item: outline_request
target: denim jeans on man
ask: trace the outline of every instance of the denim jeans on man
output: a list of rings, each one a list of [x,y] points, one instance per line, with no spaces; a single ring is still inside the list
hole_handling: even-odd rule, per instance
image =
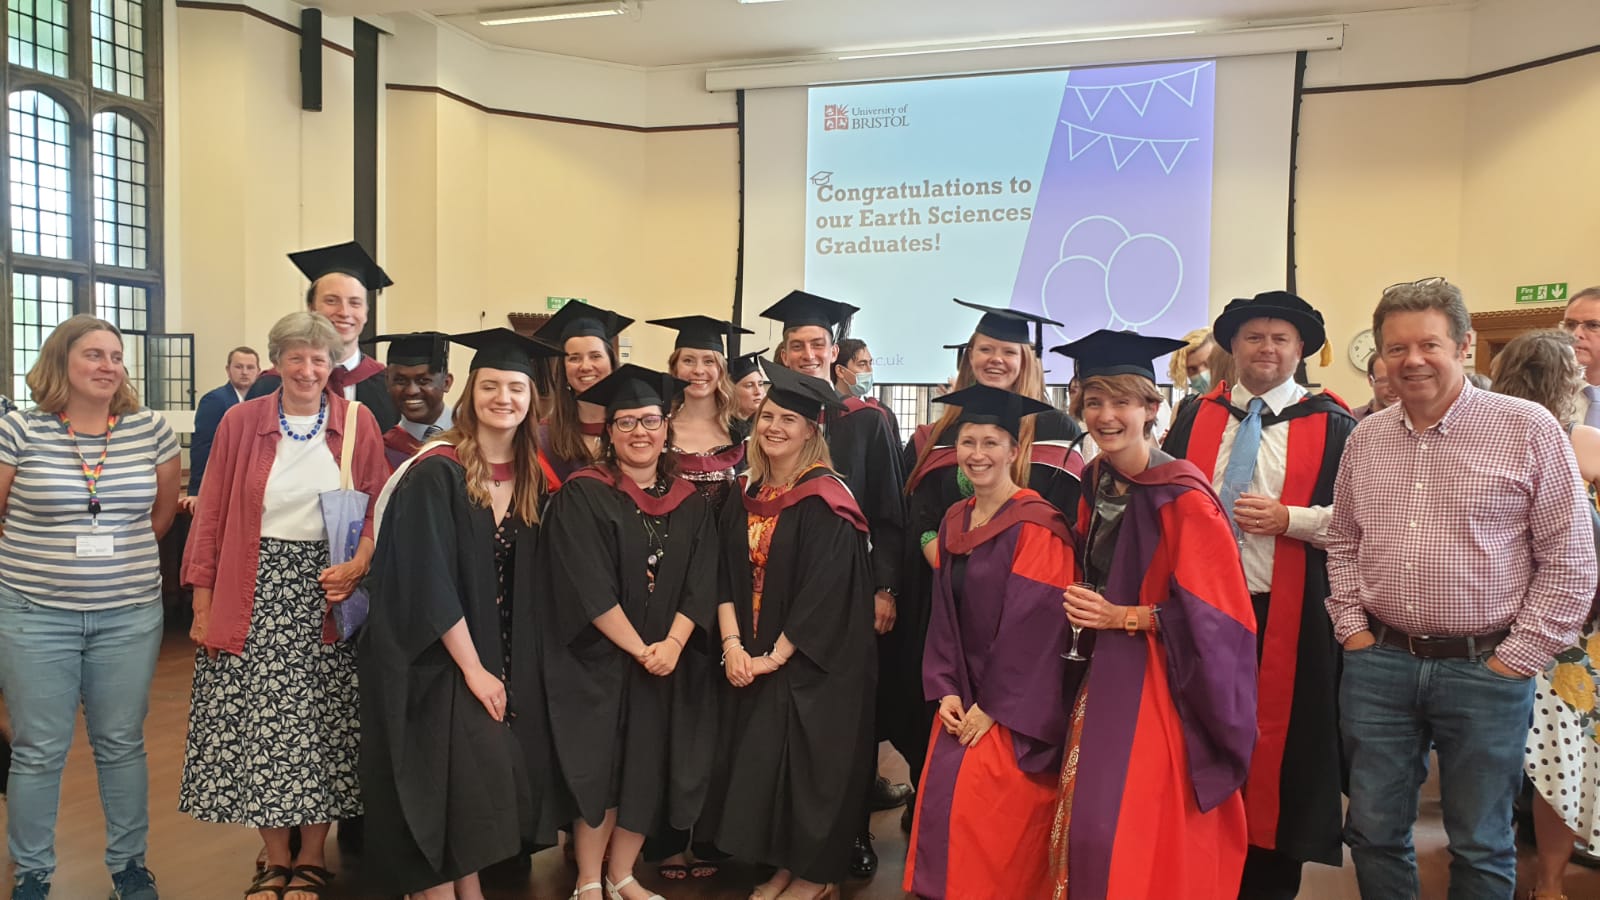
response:
[[[54,839],[62,776],[81,697],[88,735],[96,765],[107,832],[106,864],[112,872],[120,872],[130,860],[144,864],[148,829],[148,776],[143,728],[162,631],[163,611],[160,600],[107,610],[77,611],[41,606],[0,585],[0,676],[13,729],[13,751],[8,800],[8,845],[18,876],[55,869]]]
[[[1404,900],[1421,895],[1411,830],[1418,814],[1419,789],[1426,778],[1430,745],[1438,752],[1442,812],[1451,854],[1449,900],[1511,900],[1515,891],[1516,863],[1512,804],[1520,786],[1524,748],[1535,690],[1531,679],[1506,677],[1489,669],[1485,659],[1419,659],[1400,649],[1379,645],[1344,654],[1339,698],[1343,743],[1350,768],[1349,802],[1345,838],[1352,851],[1361,896],[1370,900]]]

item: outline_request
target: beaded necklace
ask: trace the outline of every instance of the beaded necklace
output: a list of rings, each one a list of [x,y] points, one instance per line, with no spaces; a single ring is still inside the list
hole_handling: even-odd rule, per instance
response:
[[[328,403],[327,393],[323,393],[316,420],[309,432],[302,435],[291,428],[284,410],[281,394],[278,401],[278,416],[281,430],[292,440],[303,442],[312,440],[321,430],[326,418]]]

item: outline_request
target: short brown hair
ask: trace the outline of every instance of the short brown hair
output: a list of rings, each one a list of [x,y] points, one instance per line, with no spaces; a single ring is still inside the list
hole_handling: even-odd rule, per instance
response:
[[[1391,286],[1384,291],[1373,313],[1373,330],[1381,350],[1382,342],[1382,326],[1388,316],[1395,313],[1437,311],[1444,315],[1448,323],[1451,338],[1457,345],[1464,344],[1471,329],[1471,318],[1459,288],[1440,277]]]
[[[255,358],[259,367],[259,355],[253,348],[246,346],[238,346],[229,351],[227,358],[227,364],[231,366],[233,355],[242,354],[250,355]]]
[[[71,348],[85,335],[99,331],[107,331],[114,335],[120,345],[124,343],[121,331],[112,323],[89,314],[78,314],[57,325],[43,343],[36,362],[26,375],[26,382],[36,408],[47,413],[63,413],[67,407],[71,393],[68,367]],[[139,410],[142,406],[139,396],[131,384],[124,364],[122,382],[109,404],[109,414],[120,415]]]
[[[1159,404],[1164,398],[1154,382],[1144,376],[1132,374],[1095,375],[1083,380],[1080,390],[1072,405],[1070,412],[1075,417],[1082,419],[1085,396],[1090,389],[1098,389],[1115,397],[1126,398],[1142,402],[1147,407],[1152,404]],[[1156,418],[1152,416],[1144,425],[1144,437],[1152,436]]]
[[[1568,309],[1574,303],[1581,300],[1600,300],[1600,285],[1594,285],[1586,288],[1571,296],[1567,305]]]

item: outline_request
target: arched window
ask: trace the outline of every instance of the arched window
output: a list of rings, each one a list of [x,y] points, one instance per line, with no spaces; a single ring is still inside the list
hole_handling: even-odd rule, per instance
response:
[[[62,259],[72,256],[71,184],[71,121],[61,104],[40,91],[17,91],[8,96],[11,249],[15,253]]]
[[[129,117],[117,112],[101,112],[94,116],[94,188],[95,258],[97,263],[133,268],[146,268],[148,261],[147,218],[148,208],[147,143],[143,130]]]
[[[190,362],[181,358],[189,339],[164,336],[161,176],[163,129],[160,53],[161,4],[140,0],[36,0],[8,0],[8,16],[3,25],[8,56],[0,77],[0,94],[6,102],[4,161],[8,184],[0,227],[0,282],[10,293],[0,310],[0,331],[7,349],[0,353],[0,390],[21,405],[31,405],[24,380],[43,342],[57,324],[76,313],[94,313],[123,327],[130,379],[148,405],[158,408],[192,408],[192,375]]]

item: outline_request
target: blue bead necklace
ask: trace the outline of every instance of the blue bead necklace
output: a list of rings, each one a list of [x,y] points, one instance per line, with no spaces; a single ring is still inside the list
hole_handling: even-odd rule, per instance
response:
[[[322,429],[326,416],[328,405],[327,393],[321,395],[320,408],[315,422],[309,432],[302,435],[292,429],[284,412],[281,394],[278,401],[278,415],[281,430],[292,440],[303,442],[312,440]]]

